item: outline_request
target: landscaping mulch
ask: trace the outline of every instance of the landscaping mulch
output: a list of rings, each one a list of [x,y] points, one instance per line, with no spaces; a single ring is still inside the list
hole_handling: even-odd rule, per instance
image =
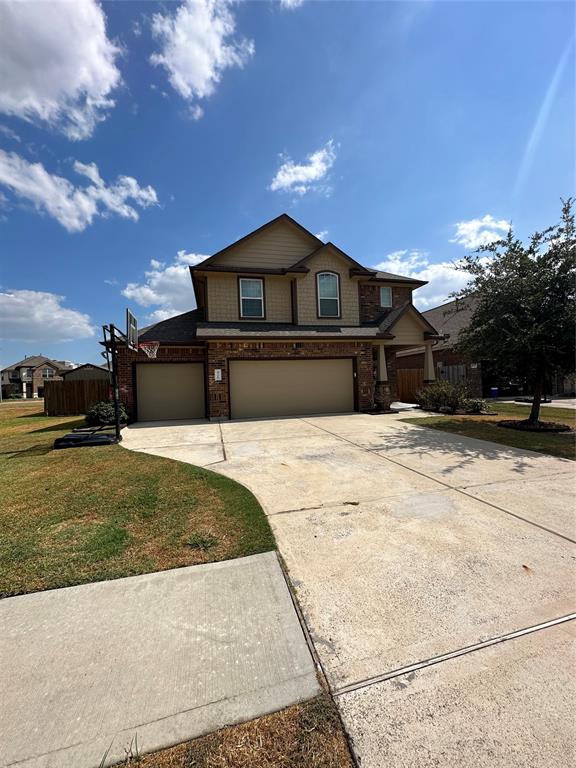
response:
[[[564,432],[569,432],[573,431],[569,425],[553,422],[547,422],[539,421],[535,423],[532,423],[527,420],[503,420],[496,423],[500,427],[522,431],[533,432],[555,433]]]

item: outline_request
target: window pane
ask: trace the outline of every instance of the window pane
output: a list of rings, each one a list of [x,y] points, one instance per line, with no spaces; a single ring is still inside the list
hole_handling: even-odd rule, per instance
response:
[[[262,281],[258,280],[243,279],[240,281],[241,295],[242,297],[257,298],[262,298]]]
[[[336,275],[330,274],[319,274],[318,279],[319,297],[327,299],[338,299],[338,279]]]
[[[380,305],[383,307],[392,307],[392,293],[390,287],[380,287]]]
[[[242,317],[263,317],[263,303],[261,299],[253,298],[242,298]]]
[[[320,298],[319,304],[320,314],[321,317],[338,317],[339,313],[338,299],[326,298]]]

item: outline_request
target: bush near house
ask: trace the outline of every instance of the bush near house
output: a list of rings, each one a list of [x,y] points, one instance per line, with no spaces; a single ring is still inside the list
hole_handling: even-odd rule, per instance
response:
[[[100,401],[89,408],[86,414],[86,422],[88,426],[97,426],[114,424],[115,420],[115,411],[113,402],[107,401]],[[119,405],[120,417],[120,421],[125,424],[128,419],[128,415],[124,406],[121,402]]]
[[[416,393],[416,401],[421,408],[429,411],[452,414],[458,412],[473,414],[491,413],[486,401],[480,398],[470,398],[468,386],[464,383],[458,384],[453,384],[445,380],[438,380],[431,383]]]

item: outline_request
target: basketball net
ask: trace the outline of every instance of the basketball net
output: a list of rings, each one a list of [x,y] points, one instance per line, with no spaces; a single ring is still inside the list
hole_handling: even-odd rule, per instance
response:
[[[138,347],[150,358],[156,358],[158,349],[161,343],[157,341],[148,341],[139,343]]]

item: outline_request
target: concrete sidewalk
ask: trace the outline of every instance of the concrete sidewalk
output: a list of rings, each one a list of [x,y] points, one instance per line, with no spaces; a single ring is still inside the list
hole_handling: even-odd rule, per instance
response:
[[[2,692],[0,699],[0,765],[24,768],[87,768],[98,766],[110,744],[107,765],[123,758],[136,736],[140,753],[181,742],[233,723],[248,720],[314,696],[320,691],[313,664],[275,553],[271,552],[245,558],[10,598],[0,601],[0,677]]]

